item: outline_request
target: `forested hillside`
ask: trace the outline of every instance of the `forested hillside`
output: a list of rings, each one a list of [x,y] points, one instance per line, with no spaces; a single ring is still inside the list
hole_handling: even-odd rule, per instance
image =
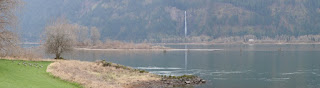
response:
[[[273,37],[281,35],[298,36],[314,34],[320,34],[320,0],[26,0],[25,9],[20,16],[21,20],[21,29],[29,31],[22,33],[25,38],[30,38],[25,41],[36,41],[44,29],[45,23],[60,16],[64,16],[72,21],[72,22],[91,27],[92,26],[96,26],[99,30],[101,34],[101,40],[110,39],[119,40],[136,41],[151,40],[158,41],[164,38],[179,38],[184,37],[184,11],[187,11],[188,27],[188,36],[206,36],[213,38],[232,36],[254,35],[259,38],[263,36]]]

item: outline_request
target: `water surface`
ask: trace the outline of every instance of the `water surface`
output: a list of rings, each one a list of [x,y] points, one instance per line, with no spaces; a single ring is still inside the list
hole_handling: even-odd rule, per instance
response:
[[[152,73],[164,75],[179,75],[190,74],[199,76],[207,80],[207,84],[196,86],[198,88],[320,88],[320,45],[188,45],[187,48],[192,49],[225,49],[222,51],[165,51],[167,52],[159,51],[80,51],[75,51],[64,56],[67,58],[86,61],[105,60],[149,71]],[[178,48],[182,49],[187,46],[181,45],[173,45],[168,47]]]

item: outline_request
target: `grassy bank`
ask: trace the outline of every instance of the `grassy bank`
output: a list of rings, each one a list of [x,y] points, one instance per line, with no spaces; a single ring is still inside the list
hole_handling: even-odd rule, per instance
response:
[[[4,60],[0,59],[0,88],[81,88],[81,86],[77,84],[64,81],[60,79],[53,76],[46,72],[47,66],[53,62],[43,61],[31,61],[11,60]],[[26,63],[26,65],[24,64],[22,63]]]

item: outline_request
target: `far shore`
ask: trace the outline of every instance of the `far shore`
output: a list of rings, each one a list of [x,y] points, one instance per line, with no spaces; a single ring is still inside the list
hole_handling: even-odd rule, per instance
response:
[[[85,50],[100,51],[220,51],[224,49],[98,49],[84,48],[74,48],[77,50]]]
[[[235,45],[239,44],[240,46],[240,44],[247,45],[305,45],[316,44],[316,45],[320,44],[320,42],[314,43],[209,43],[205,42],[207,43],[153,43],[153,45],[230,45],[235,44]]]

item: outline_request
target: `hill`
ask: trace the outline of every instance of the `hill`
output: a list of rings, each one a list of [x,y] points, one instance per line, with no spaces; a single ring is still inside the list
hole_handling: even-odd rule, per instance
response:
[[[320,20],[320,1],[316,0],[141,0],[137,1],[129,0],[78,0],[74,1],[68,0],[56,0],[52,1],[34,0],[25,0],[26,2],[25,8],[20,16],[21,20],[21,30],[23,31],[27,30],[29,32],[23,32],[23,37],[28,41],[37,41],[45,25],[45,23],[52,19],[60,16],[64,16],[68,18],[73,22],[88,26],[96,26],[99,30],[101,34],[101,40],[110,39],[132,41],[130,40],[139,41],[149,40],[160,41],[166,38],[181,38],[184,34],[184,11],[187,11],[188,25],[188,32],[189,36],[208,36],[211,38],[216,38],[228,36],[235,36],[254,35],[260,38],[263,36],[267,36],[272,38],[280,35],[299,36],[304,35],[319,34]]]

